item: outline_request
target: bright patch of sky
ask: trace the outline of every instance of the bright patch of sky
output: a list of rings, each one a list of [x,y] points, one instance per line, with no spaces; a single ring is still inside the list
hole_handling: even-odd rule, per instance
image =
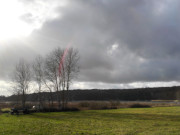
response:
[[[68,3],[63,0],[61,1],[55,0],[50,2],[50,0],[45,1],[41,0],[35,1],[29,1],[27,5],[27,3],[23,3],[23,1],[17,0],[7,0],[3,1],[0,1],[0,41],[8,40],[12,38],[21,38],[25,36],[28,36],[33,30],[41,28],[41,27],[45,21],[46,22],[47,20],[54,19],[61,16],[56,12],[57,8],[61,6],[64,6]]]
[[[109,47],[108,48],[107,52],[109,55],[113,55],[114,52],[118,49],[119,45],[116,43],[115,43]]]

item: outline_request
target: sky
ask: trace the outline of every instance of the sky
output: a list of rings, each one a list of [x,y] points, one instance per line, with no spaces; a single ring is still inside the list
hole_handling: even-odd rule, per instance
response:
[[[8,95],[12,93],[10,92],[12,73],[16,64],[21,57],[30,62],[39,54],[45,56],[54,49],[58,47],[66,48],[71,41],[71,46],[79,50],[80,60],[80,71],[78,76],[73,82],[71,89],[89,89],[96,88],[107,89],[147,87],[172,86],[178,86],[180,79],[180,15],[179,17],[180,4],[180,0],[87,0],[12,0],[0,1],[0,95]]]

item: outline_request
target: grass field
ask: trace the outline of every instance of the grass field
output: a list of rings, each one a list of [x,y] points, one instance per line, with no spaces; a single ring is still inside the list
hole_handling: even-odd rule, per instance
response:
[[[134,135],[138,134],[149,135],[180,135],[180,107],[158,107],[154,108],[129,108],[110,110],[93,110],[73,112],[44,113],[36,113],[28,115],[24,115],[14,116],[7,114],[0,114],[0,135],[59,135],[63,134],[68,135],[79,135],[89,135],[87,134],[98,135],[100,134],[105,135]]]

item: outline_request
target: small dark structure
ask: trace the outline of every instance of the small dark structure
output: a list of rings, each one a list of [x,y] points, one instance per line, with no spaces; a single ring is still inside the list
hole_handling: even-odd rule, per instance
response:
[[[17,109],[13,108],[12,108],[10,113],[12,114],[10,115],[15,115],[13,114],[19,115],[19,111]]]
[[[10,113],[12,114],[10,115],[15,115],[13,114],[19,115],[21,113],[25,114],[29,114],[29,110],[27,108],[23,109],[19,109],[19,110],[15,108],[12,108]]]

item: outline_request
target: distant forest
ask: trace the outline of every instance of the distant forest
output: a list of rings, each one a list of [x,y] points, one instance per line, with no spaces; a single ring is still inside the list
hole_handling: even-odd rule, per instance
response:
[[[110,89],[104,90],[100,89],[82,90],[70,90],[69,93],[69,101],[87,101],[85,100],[92,101],[107,101],[114,100],[133,101],[139,101],[158,100],[176,100],[180,99],[180,88],[179,86],[177,87],[167,87],[151,88],[147,88],[127,89]],[[18,96],[14,95],[8,97],[2,96],[0,96],[0,101],[16,101],[18,100]],[[31,102],[38,101],[38,94],[36,93],[32,93],[34,94],[28,94],[27,97],[27,101],[33,101]],[[42,92],[44,93],[41,93],[44,100],[44,101],[48,101],[49,95],[51,93],[47,92]],[[53,96],[55,102],[56,100],[56,93],[53,93]]]

